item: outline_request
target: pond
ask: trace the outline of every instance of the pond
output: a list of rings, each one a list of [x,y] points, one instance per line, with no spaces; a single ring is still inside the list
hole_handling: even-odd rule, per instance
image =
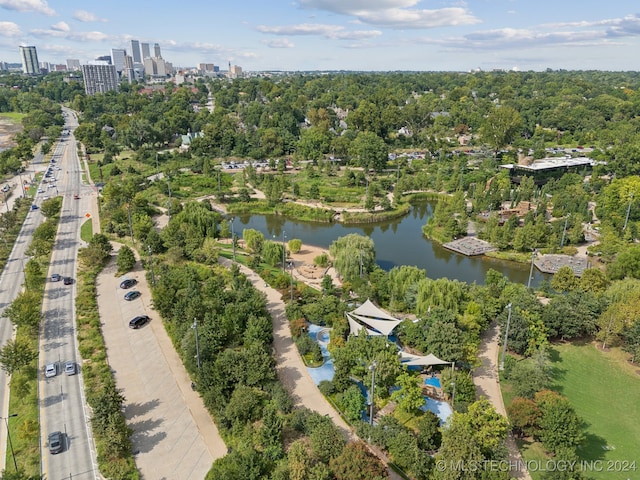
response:
[[[338,238],[354,232],[369,237],[374,241],[378,266],[388,271],[395,266],[412,265],[426,270],[428,277],[435,279],[444,277],[470,283],[483,284],[489,269],[497,270],[514,282],[527,284],[530,265],[482,257],[467,257],[447,250],[438,244],[427,239],[422,234],[421,228],[432,215],[434,206],[432,202],[421,201],[414,203],[409,213],[401,218],[379,223],[350,225],[336,223],[328,224],[297,221],[274,215],[248,215],[235,217],[235,233],[241,236],[243,229],[251,228],[262,232],[267,239],[274,238],[281,241],[284,230],[287,239],[298,238],[305,244],[327,248]],[[534,269],[531,286],[538,286],[547,276]]]

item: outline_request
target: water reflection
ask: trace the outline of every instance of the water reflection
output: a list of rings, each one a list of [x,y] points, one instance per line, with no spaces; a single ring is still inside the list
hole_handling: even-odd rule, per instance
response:
[[[311,223],[285,219],[284,217],[275,215],[249,215],[237,217],[236,231],[240,236],[242,229],[251,228],[262,232],[266,238],[274,238],[281,241],[283,229],[287,239],[299,238],[305,244],[328,248],[333,241],[340,237],[353,233],[368,236],[374,241],[378,266],[386,270],[401,265],[413,265],[426,270],[428,277],[456,279],[465,282],[482,284],[489,269],[497,270],[514,282],[527,284],[529,272],[529,264],[522,264],[483,257],[466,257],[447,250],[423,237],[421,229],[433,212],[433,204],[429,202],[416,202],[409,213],[401,218],[386,222],[352,225]],[[534,269],[532,285],[537,286],[546,276]]]

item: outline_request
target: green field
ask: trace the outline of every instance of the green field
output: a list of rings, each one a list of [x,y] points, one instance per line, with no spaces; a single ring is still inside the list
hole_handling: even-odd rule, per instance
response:
[[[626,362],[627,355],[619,351],[601,352],[592,343],[581,344],[553,345],[551,355],[554,374],[553,389],[569,398],[577,413],[585,422],[586,441],[578,451],[582,460],[593,466],[594,470],[585,472],[587,477],[597,479],[629,479],[640,478],[640,384],[640,376],[634,367]],[[526,460],[541,459],[542,452],[538,444],[524,446],[522,450]],[[540,474],[533,473],[533,479],[540,478]]]

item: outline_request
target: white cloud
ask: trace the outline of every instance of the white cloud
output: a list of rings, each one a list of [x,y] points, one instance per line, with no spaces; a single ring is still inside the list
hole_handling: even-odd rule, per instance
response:
[[[479,19],[469,12],[466,8],[458,7],[435,9],[420,9],[414,8],[421,0],[301,0],[301,5],[307,8],[312,8],[355,17],[362,22],[378,26],[397,29],[426,29],[435,27],[469,25],[480,23]]]
[[[54,30],[63,32],[67,32],[71,31],[69,26],[66,22],[62,21],[59,22],[51,26],[51,29]]]
[[[19,26],[15,23],[11,22],[0,21],[0,36],[11,37],[15,36],[19,36],[21,33]]]
[[[312,35],[321,36],[330,39],[358,39],[376,37],[383,33],[376,30],[363,31],[347,31],[343,26],[323,24],[296,24],[298,25],[280,26],[269,26],[261,25],[255,28],[261,32],[276,35]]]
[[[295,45],[289,40],[285,38],[281,38],[283,39],[275,39],[268,41],[262,42],[265,43],[268,47],[273,48],[293,48]]]
[[[78,10],[73,13],[73,18],[81,22],[99,22],[97,21],[105,22],[106,20],[100,18],[94,14],[85,10]]]
[[[0,0],[0,7],[9,10],[13,10],[21,12],[35,12],[50,16],[55,15],[55,11],[48,6],[46,0]]]
[[[63,38],[71,41],[82,42],[106,41],[119,42],[120,38],[119,36],[109,35],[99,31],[83,32],[72,32],[68,30],[64,30],[53,28],[47,30],[43,29],[36,29],[29,31],[33,36],[40,37],[48,37]]]

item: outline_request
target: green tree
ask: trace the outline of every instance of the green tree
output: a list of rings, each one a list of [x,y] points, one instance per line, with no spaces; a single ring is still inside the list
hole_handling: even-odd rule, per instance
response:
[[[495,153],[514,141],[515,138],[522,128],[522,119],[520,115],[514,108],[507,106],[494,107],[489,114],[480,129],[480,134],[484,142],[491,146]]]
[[[517,436],[521,436],[525,435],[529,436],[533,436],[536,434],[541,414],[540,410],[532,399],[515,397],[507,408],[507,413],[513,429]]]
[[[325,418],[317,424],[310,433],[311,446],[315,457],[319,460],[326,463],[332,459],[340,455],[344,447],[345,443],[344,436],[336,425],[330,420]]]
[[[418,417],[415,423],[417,430],[417,439],[419,448],[426,451],[432,451],[436,450],[440,447],[442,440],[442,434],[440,430],[440,420],[438,416],[432,412],[427,410],[424,414]]]
[[[569,292],[579,287],[579,281],[575,274],[573,270],[570,266],[562,266],[553,276],[551,283],[551,287],[555,290],[559,292]]]
[[[126,245],[123,245],[120,249],[117,258],[118,276],[129,271],[133,268],[136,262],[135,255],[132,249]]]
[[[20,293],[14,300],[9,307],[7,307],[3,313],[3,317],[8,318],[15,326],[35,329],[39,326],[42,317],[40,311],[41,299],[41,295],[35,291],[27,290]]]
[[[302,247],[302,240],[298,239],[290,239],[288,243],[288,248],[291,253],[295,254],[299,253]]]
[[[424,405],[424,398],[420,387],[419,380],[417,377],[405,372],[400,375],[397,379],[396,382],[400,389],[394,391],[391,395],[392,400],[396,401],[400,410],[409,413],[414,413],[419,410],[422,405]]]
[[[585,439],[582,420],[578,417],[569,400],[555,392],[549,390],[545,390],[535,394],[535,404],[540,410],[540,418],[538,436],[543,445],[548,451],[553,452],[563,449],[569,449],[574,451]]]
[[[363,167],[366,171],[370,169],[380,172],[386,167],[388,159],[388,148],[383,139],[371,131],[366,132],[359,132],[357,136],[350,145],[350,152],[351,156],[357,159],[359,166]]]
[[[380,462],[367,448],[362,442],[356,441],[348,444],[343,450],[341,454],[330,461],[330,467],[337,480],[380,480],[387,479],[388,475],[384,467]]]
[[[248,248],[255,254],[261,255],[263,245],[265,240],[263,234],[257,230],[253,229],[243,229],[242,236],[246,243]]]
[[[38,354],[37,350],[33,349],[27,340],[17,339],[9,339],[0,352],[0,364],[5,373],[10,376],[31,364],[34,360],[38,358]]]
[[[365,409],[366,403],[365,399],[360,390],[357,386],[353,385],[345,391],[339,394],[338,393],[337,402],[345,416],[352,422],[362,419],[362,413]]]

